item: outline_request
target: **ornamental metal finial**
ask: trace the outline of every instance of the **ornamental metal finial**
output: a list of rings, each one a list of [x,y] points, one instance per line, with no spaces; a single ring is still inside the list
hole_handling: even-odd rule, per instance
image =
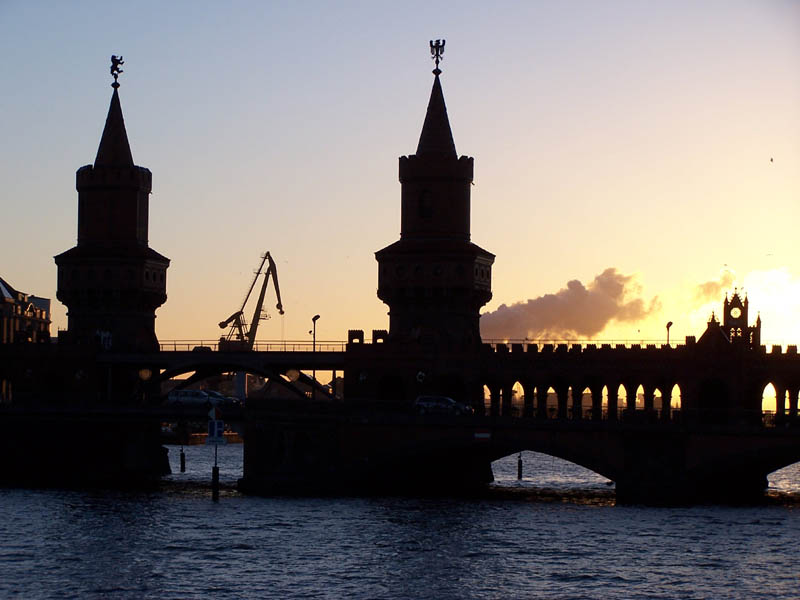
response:
[[[433,71],[434,74],[438,76],[441,72],[439,68],[439,64],[440,60],[443,60],[442,56],[444,52],[445,48],[445,39],[439,40],[437,39],[436,41],[430,40],[430,46],[431,56],[435,63],[436,67]]]
[[[119,67],[124,64],[123,56],[111,55],[111,62],[110,73],[114,78],[114,82],[111,84],[114,89],[117,89],[120,85],[117,80],[119,75],[123,73],[123,69]]]

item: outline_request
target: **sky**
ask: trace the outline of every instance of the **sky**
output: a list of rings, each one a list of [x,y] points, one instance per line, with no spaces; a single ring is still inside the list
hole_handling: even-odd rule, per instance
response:
[[[124,56],[120,95],[134,162],[153,171],[149,245],[172,260],[167,277],[168,301],[157,311],[156,330],[160,340],[213,340],[222,333],[216,324],[238,309],[265,250],[276,260],[285,314],[278,316],[272,289],[266,305],[273,318],[260,324],[259,339],[308,340],[312,316],[318,313],[317,340],[345,340],[349,329],[388,329],[387,307],[378,300],[376,251],[400,238],[399,156],[415,152],[432,83],[429,39],[446,38],[442,82],[457,151],[476,159],[472,203],[472,241],[495,254],[492,301],[484,308],[483,337],[558,337],[626,341],[664,340],[669,320],[672,340],[702,333],[712,310],[720,314],[724,293],[743,288],[763,322],[762,339],[771,343],[800,343],[800,252],[797,248],[800,202],[800,3],[791,1],[528,2],[151,2],[121,3],[0,0],[0,179],[3,191],[0,242],[0,275],[18,290],[53,299],[53,332],[67,327],[66,308],[56,301],[55,255],[75,245],[77,233],[76,169],[94,160],[111,96],[110,55]]]

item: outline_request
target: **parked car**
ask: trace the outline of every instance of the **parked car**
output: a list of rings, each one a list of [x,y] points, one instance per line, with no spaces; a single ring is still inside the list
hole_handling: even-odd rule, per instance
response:
[[[178,406],[204,406],[210,408],[215,406],[221,408],[241,406],[241,402],[235,398],[228,397],[216,391],[208,390],[173,390],[168,394],[167,401],[167,405]]]
[[[201,390],[190,390],[183,389],[179,390],[173,390],[168,394],[167,401],[167,405],[178,406],[211,406],[214,404],[211,400],[206,392]]]
[[[230,407],[240,407],[242,403],[238,398],[226,396],[216,391],[206,391],[211,402],[215,405],[221,408]]]
[[[449,397],[443,396],[426,396],[418,396],[414,403],[414,408],[418,414],[440,414],[463,415],[471,415],[475,412],[472,407],[456,401]]]

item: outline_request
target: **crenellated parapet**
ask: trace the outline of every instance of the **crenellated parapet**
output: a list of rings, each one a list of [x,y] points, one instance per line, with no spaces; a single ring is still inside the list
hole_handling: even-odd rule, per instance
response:
[[[401,183],[423,179],[430,181],[459,181],[466,184],[473,182],[474,158],[463,155],[459,158],[444,156],[426,156],[408,155],[399,157],[399,179]]]
[[[152,191],[152,174],[149,169],[135,165],[131,166],[97,166],[89,164],[79,168],[76,174],[76,190],[81,191],[98,188],[129,189],[148,194]]]

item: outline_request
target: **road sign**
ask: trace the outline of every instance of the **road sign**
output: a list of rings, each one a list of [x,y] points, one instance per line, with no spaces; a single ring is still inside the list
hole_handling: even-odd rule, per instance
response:
[[[216,445],[225,444],[226,440],[224,436],[224,424],[223,420],[213,419],[208,421],[208,435],[206,441],[206,445]]]

